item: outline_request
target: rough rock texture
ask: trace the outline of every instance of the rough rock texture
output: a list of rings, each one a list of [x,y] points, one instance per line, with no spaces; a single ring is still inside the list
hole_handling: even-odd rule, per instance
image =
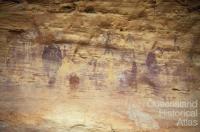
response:
[[[176,126],[177,117],[173,120],[166,119],[158,116],[158,112],[159,108],[146,106],[148,101],[164,101],[162,102],[184,100],[189,101],[199,99],[200,81],[200,21],[200,1],[198,0],[0,0],[0,118],[0,131],[21,132],[33,131],[52,132],[117,132],[150,131],[199,131],[199,126],[191,127],[186,125],[182,126]]]

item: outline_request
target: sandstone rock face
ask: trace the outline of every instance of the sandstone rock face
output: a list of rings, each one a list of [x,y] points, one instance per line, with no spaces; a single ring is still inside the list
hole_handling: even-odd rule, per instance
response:
[[[21,132],[33,131],[56,132],[111,132],[156,131],[198,131],[199,127],[198,122],[199,116],[188,117],[174,116],[170,119],[166,119],[160,112],[160,108],[148,102],[157,102],[162,103],[182,101],[189,102],[195,101],[199,99],[200,81],[200,21],[199,9],[200,4],[200,0],[0,0],[0,100],[0,131]],[[177,126],[177,121],[182,118],[186,120],[184,124]],[[177,107],[168,107],[165,109],[174,111]],[[191,109],[188,105],[184,110]],[[182,107],[179,111],[183,111]]]

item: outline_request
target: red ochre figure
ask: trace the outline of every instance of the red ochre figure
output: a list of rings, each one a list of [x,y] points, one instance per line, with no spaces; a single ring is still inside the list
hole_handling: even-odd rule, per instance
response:
[[[72,73],[69,78],[69,83],[71,91],[72,90],[77,90],[79,86],[80,80],[78,76],[74,73]]]

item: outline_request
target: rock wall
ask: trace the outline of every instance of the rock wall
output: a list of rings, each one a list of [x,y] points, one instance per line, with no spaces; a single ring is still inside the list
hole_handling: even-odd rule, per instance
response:
[[[0,107],[0,130],[5,131],[70,131],[80,132],[87,131],[109,131],[113,132],[157,130],[160,131],[171,131],[175,130],[184,131],[194,131],[199,129],[199,127],[192,128],[188,126],[181,127],[177,127],[175,122],[156,116],[159,108],[147,108],[145,104],[150,100],[156,101],[158,100],[166,102],[171,101],[199,99],[200,81],[200,59],[199,30],[200,26],[199,19],[199,8],[200,2],[195,0],[104,0],[9,0],[0,0],[0,11],[0,88],[1,92]]]

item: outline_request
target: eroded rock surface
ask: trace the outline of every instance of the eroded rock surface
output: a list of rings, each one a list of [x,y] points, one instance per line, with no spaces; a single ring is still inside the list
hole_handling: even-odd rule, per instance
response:
[[[191,127],[186,125],[177,127],[176,122],[179,118],[176,118],[172,121],[158,116],[159,108],[147,106],[149,101],[159,101],[163,102],[184,100],[191,101],[199,99],[200,73],[200,48],[199,39],[200,31],[199,0],[0,0],[0,99],[0,131],[23,132],[29,131],[66,132],[106,132],[159,131],[195,131],[199,130],[199,126]],[[199,119],[198,115],[195,120]]]

